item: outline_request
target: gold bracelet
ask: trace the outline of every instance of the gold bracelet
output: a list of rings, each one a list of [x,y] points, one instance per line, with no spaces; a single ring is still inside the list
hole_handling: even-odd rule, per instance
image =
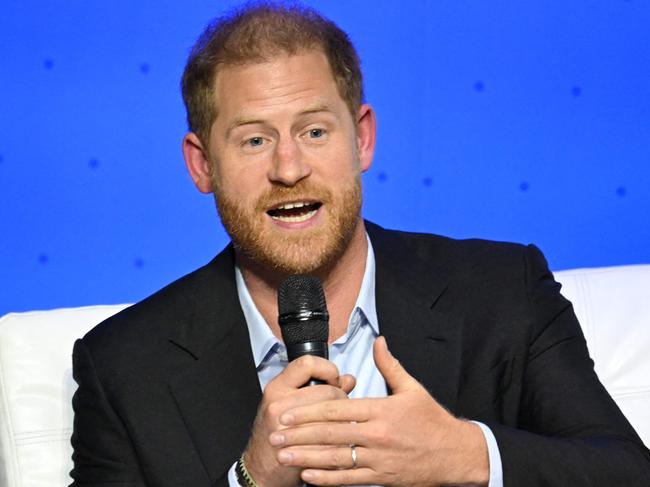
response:
[[[237,462],[235,471],[238,482],[241,487],[259,487],[248,471],[245,464],[244,456],[242,455]]]

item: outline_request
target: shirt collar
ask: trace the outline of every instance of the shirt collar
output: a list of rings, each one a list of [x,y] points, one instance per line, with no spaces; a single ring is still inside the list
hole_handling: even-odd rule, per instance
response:
[[[244,315],[247,324],[255,366],[259,367],[272,349],[277,350],[279,345],[283,347],[274,335],[253,301],[247,287],[240,269],[236,264],[235,271],[236,284],[239,299]],[[370,240],[366,234],[368,246],[365,269],[359,294],[348,322],[348,332],[336,342],[345,341],[357,330],[350,330],[350,324],[357,308],[364,314],[375,335],[379,335],[379,331],[375,299],[375,263],[374,252]]]
[[[356,301],[355,306],[351,314],[349,322],[352,318],[357,308],[364,314],[375,335],[379,335],[379,331],[378,320],[376,311],[375,290],[375,262],[374,251],[370,240],[366,233],[367,246],[368,250],[366,260],[366,265],[359,294]]]

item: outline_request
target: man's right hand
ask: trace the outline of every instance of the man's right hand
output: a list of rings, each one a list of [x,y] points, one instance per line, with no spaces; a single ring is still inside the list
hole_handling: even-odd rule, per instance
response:
[[[337,367],[331,362],[323,358],[312,356],[303,356],[293,361],[276,377],[266,386],[255,421],[252,434],[244,454],[244,459],[248,472],[258,485],[266,487],[294,487],[303,483],[300,477],[300,468],[284,466],[277,462],[277,448],[270,444],[269,437],[273,432],[283,428],[278,419],[286,411],[297,406],[302,406],[335,399],[346,399],[357,381],[350,375],[340,376]],[[326,384],[309,387],[302,387],[311,379],[319,379]]]

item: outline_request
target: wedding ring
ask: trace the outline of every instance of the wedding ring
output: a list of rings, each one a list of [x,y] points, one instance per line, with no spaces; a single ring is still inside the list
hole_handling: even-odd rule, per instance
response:
[[[356,447],[354,444],[350,444],[351,453],[352,463],[352,467],[353,469],[357,468],[357,456]]]

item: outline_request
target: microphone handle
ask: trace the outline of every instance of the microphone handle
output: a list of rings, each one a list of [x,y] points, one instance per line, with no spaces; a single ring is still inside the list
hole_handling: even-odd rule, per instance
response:
[[[287,348],[287,352],[288,360],[291,361],[303,355],[313,355],[329,359],[329,351],[327,342],[316,341],[314,342],[296,343]],[[324,381],[316,379],[311,379],[301,387],[306,387],[325,384]],[[315,485],[309,484],[305,484],[305,487],[316,487]]]
[[[304,355],[312,355],[321,357],[327,359],[329,358],[329,354],[327,342],[315,341],[310,342],[294,343],[287,347],[287,352],[288,360],[292,361]]]

